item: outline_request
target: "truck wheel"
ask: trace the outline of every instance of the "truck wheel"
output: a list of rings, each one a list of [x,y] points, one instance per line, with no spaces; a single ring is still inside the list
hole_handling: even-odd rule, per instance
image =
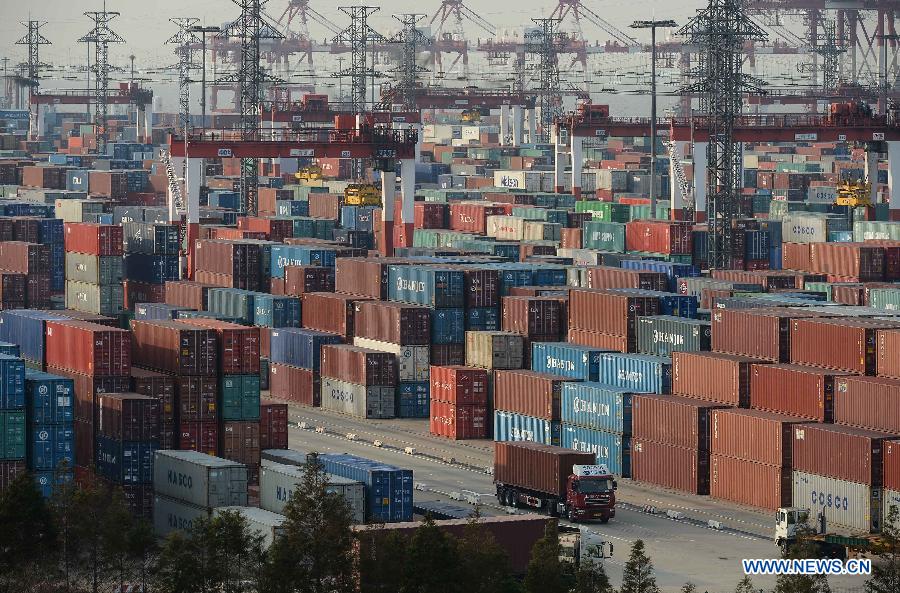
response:
[[[573,523],[577,523],[578,522],[575,514],[574,509],[569,508],[567,515],[568,520]]]
[[[601,517],[600,522],[602,524],[607,524],[609,521],[609,517]]]
[[[507,498],[508,502],[507,506],[514,508],[518,508],[518,497],[517,492],[513,489],[507,490]]]
[[[505,495],[505,490],[499,489],[498,490],[496,494],[496,497],[500,506],[506,506]]]

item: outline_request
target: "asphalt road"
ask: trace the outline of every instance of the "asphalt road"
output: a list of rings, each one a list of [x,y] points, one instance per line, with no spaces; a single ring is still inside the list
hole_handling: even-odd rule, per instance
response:
[[[640,485],[627,480],[619,480],[617,515],[608,525],[579,526],[591,538],[610,542],[614,547],[613,558],[603,561],[615,587],[621,585],[622,571],[634,540],[643,539],[653,563],[658,584],[663,592],[677,592],[686,581],[694,583],[700,592],[718,593],[731,592],[742,577],[741,560],[745,558],[775,558],[780,555],[772,540],[773,517],[769,514],[725,504],[706,497],[686,495]],[[452,501],[465,494],[477,494],[484,513],[491,515],[506,512],[496,501],[489,469],[492,465],[493,448],[490,441],[452,441],[429,435],[426,420],[360,420],[302,406],[290,406],[290,448],[303,451],[346,452],[412,469],[417,487],[415,499]],[[863,585],[861,577],[837,577],[830,579],[833,587],[853,590]],[[755,588],[772,589],[774,577],[754,577]],[[404,451],[411,446],[412,455]]]

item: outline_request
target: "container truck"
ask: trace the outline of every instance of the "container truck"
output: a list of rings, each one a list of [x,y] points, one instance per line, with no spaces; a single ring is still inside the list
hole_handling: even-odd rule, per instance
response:
[[[533,508],[553,516],[563,516],[573,522],[598,519],[605,524],[615,515],[615,492],[617,483],[607,467],[596,463],[596,456],[591,453],[580,453],[570,449],[528,442],[495,442],[494,475],[497,500],[504,506]]]
[[[848,535],[829,533],[823,513],[819,513],[815,520],[814,527],[810,525],[811,510],[806,508],[792,507],[781,507],[776,514],[775,543],[785,552],[793,545],[802,541],[809,543],[815,548],[818,557],[844,559],[860,554],[881,554],[889,550],[890,542],[878,533],[863,533]]]

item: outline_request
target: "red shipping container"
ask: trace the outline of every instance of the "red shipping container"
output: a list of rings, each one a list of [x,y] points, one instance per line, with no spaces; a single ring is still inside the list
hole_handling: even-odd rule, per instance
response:
[[[888,377],[900,379],[900,349],[900,329],[894,330],[878,330],[876,337],[876,346],[877,352],[876,365],[877,375],[884,377]]]
[[[710,497],[771,511],[784,507],[791,506],[792,492],[792,475],[789,467],[767,465],[748,460],[734,458],[713,454],[710,458]]]
[[[128,192],[128,184],[127,173],[124,171],[113,171],[93,170],[89,172],[89,186],[91,194],[118,199],[124,198]]]
[[[214,330],[190,325],[176,321],[161,320],[147,321],[132,320],[132,349],[134,358],[149,367],[178,375],[191,375],[216,376],[218,369],[218,350],[217,335]]]
[[[460,405],[486,405],[488,401],[488,372],[483,369],[460,366],[432,366],[430,368],[430,397],[432,402],[437,401]]]
[[[258,483],[259,473],[259,468],[261,460],[260,437],[260,427],[258,421],[235,421],[231,422],[223,422],[219,434],[219,449],[221,457],[247,465],[249,477],[248,481],[254,484]]]
[[[634,339],[637,317],[643,315],[659,315],[659,299],[655,297],[647,297],[631,295],[613,290],[597,290],[576,289],[569,291],[569,326],[573,329],[579,329]]]
[[[832,286],[832,301],[846,305],[857,306],[862,305],[864,301],[863,288],[863,284],[841,284]]]
[[[502,297],[501,330],[516,333],[538,341],[559,341],[567,335],[567,299],[556,297]]]
[[[260,450],[273,449],[288,449],[288,405],[268,400],[262,400],[260,406]]]
[[[266,239],[278,243],[283,242],[284,238],[293,237],[293,223],[292,219],[282,218],[242,217],[238,217],[237,222],[238,229],[265,233]]]
[[[289,190],[264,187],[260,187],[258,193],[258,209],[261,214],[269,214],[274,215],[276,212],[276,201],[281,200],[294,200],[293,192]]]
[[[306,328],[337,334],[349,341],[354,337],[354,318],[357,301],[372,300],[367,297],[336,293],[308,293],[303,295],[301,308],[302,326]]]
[[[388,266],[392,264],[409,263],[409,260],[398,258],[379,258],[375,259],[355,258],[337,258],[335,269],[335,290],[340,293],[365,296],[377,300],[387,300],[388,274]]]
[[[805,420],[789,416],[754,410],[734,409],[719,409],[711,411],[710,450],[712,454],[741,459],[772,466],[791,467],[792,437],[792,427]]]
[[[320,406],[320,384],[319,377],[314,371],[280,363],[271,363],[269,383],[270,389],[270,396],[279,400],[292,402],[314,407]]]
[[[811,260],[810,243],[782,243],[782,267],[787,270],[810,271],[813,269]]]
[[[416,202],[414,205],[414,225],[416,229],[442,229],[447,228],[447,219],[449,212],[449,204],[434,202]]]
[[[0,242],[0,269],[14,273],[25,274],[31,277],[40,275],[47,276],[51,273],[50,246],[46,245],[13,241]]]
[[[625,353],[634,350],[634,338],[601,333],[587,330],[576,329],[570,328],[568,335],[568,341],[575,344]]]
[[[197,282],[184,280],[186,281],[167,281],[165,285],[165,302],[171,305],[187,307],[196,310],[206,310],[208,302],[208,291],[211,286]]]
[[[124,296],[124,304],[126,309],[133,310],[137,304],[144,303],[161,303],[165,302],[165,286],[160,284],[155,284],[139,282],[131,280],[126,280],[123,282]]]
[[[630,270],[605,266],[587,267],[588,288],[601,289],[630,288],[637,288],[647,290],[668,291],[668,280],[665,274],[653,272]]]
[[[160,422],[162,426],[174,424],[175,420],[175,380],[172,376],[133,366],[131,370],[131,386],[130,390],[136,393],[156,398],[160,401]],[[159,439],[163,440],[162,434]]]
[[[131,343],[129,332],[123,330],[80,321],[47,321],[46,326],[46,343],[45,354],[47,365],[62,368],[89,375],[130,377]]]
[[[7,461],[0,461],[0,491],[4,491],[20,474],[24,474],[27,470],[25,460]]]
[[[205,422],[181,422],[180,427],[179,444],[178,449],[183,450],[190,450],[204,453],[214,456],[218,456],[218,423],[214,421],[209,421]]]
[[[872,486],[879,489],[882,485],[883,465],[883,441],[896,439],[897,435],[831,424],[800,424],[793,427],[792,453],[794,470]]]
[[[885,279],[885,251],[883,247],[856,243],[810,243],[810,255],[811,269],[817,273],[826,274],[850,278],[854,281],[881,281]]]
[[[501,410],[558,422],[560,418],[560,400],[562,383],[568,379],[559,376],[525,370],[496,370],[494,374],[494,410]]]
[[[97,426],[97,434],[103,436],[122,441],[147,441],[159,439],[160,415],[160,403],[158,399],[135,393],[118,393],[99,395],[99,422]]]
[[[393,354],[344,344],[329,344],[323,346],[321,350],[321,376],[366,386],[396,386],[398,379],[397,357]]]
[[[309,194],[309,217],[338,220],[340,214],[340,210],[344,197],[338,194],[313,192]]]
[[[560,248],[567,249],[582,249],[582,228],[561,228],[561,235]]]
[[[673,352],[672,357],[672,392],[678,395],[740,407],[748,407],[750,402],[750,377],[751,365],[757,361],[756,359],[712,352]]]
[[[182,319],[178,322],[200,327],[215,330],[217,335],[219,367],[223,375],[242,375],[258,374],[260,370],[260,328],[243,326],[214,319],[200,318]]]
[[[820,422],[832,422],[835,390],[835,378],[843,373],[809,367],[787,364],[754,364],[751,373],[751,385],[750,408],[779,413]]]
[[[834,392],[834,423],[873,430],[900,434],[900,379],[894,379],[878,377],[845,376],[836,378]]]
[[[178,404],[179,420],[182,424],[186,422],[207,422],[216,420],[218,416],[217,403],[218,383],[216,378],[208,377],[176,377],[176,395]]]
[[[633,251],[672,254],[691,254],[693,249],[691,223],[645,220],[638,220],[626,223],[626,250]]]
[[[249,290],[258,290],[262,268],[260,244],[231,241],[207,240],[199,240],[196,244],[196,271],[195,276],[197,280],[204,283]]]
[[[883,488],[896,491],[900,491],[900,440],[886,441],[883,444]]]
[[[89,223],[65,223],[65,251],[81,253],[99,256],[123,256],[123,231],[121,226]]]
[[[97,377],[74,372],[70,370],[47,366],[47,372],[73,379],[75,393],[74,408],[75,420],[87,422],[93,426],[98,420],[98,398],[100,394],[109,393],[125,393],[131,390],[129,377]]]
[[[887,321],[857,318],[836,318],[834,319],[794,319],[791,324],[790,351],[792,362],[845,371],[858,374],[875,374],[877,358],[877,329],[900,328],[900,321]]]
[[[487,438],[487,408],[483,405],[458,405],[451,403],[432,400],[430,404],[430,432],[434,435],[447,437],[455,440],[472,439],[482,439]]]
[[[486,234],[487,217],[495,215],[507,215],[508,213],[505,206],[486,203],[462,202],[450,204],[450,229],[482,235]]]
[[[301,296],[306,293],[319,292],[335,292],[335,269],[329,267],[307,266],[285,266],[284,294],[291,296]],[[277,279],[273,278],[273,283]]]
[[[354,320],[354,336],[400,345],[430,345],[431,323],[431,310],[427,307],[387,301],[362,301],[355,303]]]
[[[631,445],[631,455],[632,479],[692,494],[709,494],[710,469],[708,452],[677,446],[667,443],[660,443],[634,436]]]
[[[640,439],[682,448],[709,451],[710,431],[710,415],[712,410],[724,407],[723,405],[667,395],[643,394],[633,394],[632,399],[632,434],[634,439]]]
[[[714,311],[711,316],[712,351],[741,355],[774,362],[787,362],[791,360],[791,321],[795,319],[818,317],[819,314],[798,309],[774,308],[757,309],[722,309]]]

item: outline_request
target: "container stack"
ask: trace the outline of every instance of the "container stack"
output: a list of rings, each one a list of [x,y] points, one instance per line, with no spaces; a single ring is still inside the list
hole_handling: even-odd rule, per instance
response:
[[[74,452],[74,383],[71,379],[30,369],[25,369],[25,404],[28,440],[28,469],[34,476],[43,496],[49,498],[55,486],[72,480],[75,463]]]
[[[347,454],[321,454],[317,457],[328,473],[365,484],[366,504],[365,516],[367,522],[382,522],[387,523],[413,521],[413,471]]]
[[[111,316],[115,316],[125,311],[123,279],[124,275],[123,244],[123,230],[121,226],[84,223],[65,223],[66,276],[66,307],[74,310]]]
[[[260,406],[260,449],[264,451],[268,449],[288,449],[288,405],[284,403],[280,403],[268,400],[262,400]]]
[[[498,441],[531,441],[543,444],[561,446],[560,422],[560,399],[564,379],[556,375],[545,374],[526,370],[495,370],[494,375],[493,398],[494,420],[494,439]]]
[[[615,474],[625,477],[632,477],[633,453],[631,416],[632,394],[627,389],[608,384],[591,382],[585,383],[566,381],[562,385],[560,397],[561,411],[560,446],[578,451],[596,454],[597,462],[604,464]]]
[[[37,309],[45,309],[50,307],[52,269],[51,264],[51,246],[35,243],[29,243],[17,241],[0,241],[0,278],[2,284],[4,307],[10,309],[26,307]],[[21,289],[24,282],[24,296]]]
[[[336,344],[321,346],[321,404],[323,408],[328,409],[360,418],[394,418],[396,414],[396,399],[395,395],[398,384],[397,357],[390,353],[349,345]]]
[[[49,267],[50,281],[50,293],[55,294],[63,294],[65,287],[65,257],[63,221],[58,218],[12,217],[12,233],[11,240],[46,245],[49,250],[50,263]]]
[[[320,383],[321,349],[324,344],[341,344],[341,338],[337,335],[306,329],[280,329],[271,331],[270,355],[271,359],[270,376],[270,395],[278,399],[317,407],[321,405],[321,387]]]
[[[4,484],[26,470],[26,449],[27,431],[25,401],[25,369],[23,361],[19,358],[7,355],[0,355],[0,461]]]
[[[263,463],[260,475],[260,508],[275,513],[282,514],[290,497],[302,482],[303,472],[297,465],[281,463],[267,460],[266,456],[273,456],[283,461],[293,461],[293,459],[284,459],[284,455],[297,454],[293,451],[276,449],[263,452]],[[351,511],[352,524],[365,524],[366,500],[365,485],[361,482],[328,473],[329,491],[337,493],[345,500]],[[298,459],[298,464],[301,460],[305,465],[305,459]]]
[[[177,449],[179,445],[178,413],[179,405],[176,386],[177,380],[175,376],[133,366],[131,374],[131,392],[158,399],[160,403],[159,410],[159,449]]]
[[[145,296],[140,302],[158,303],[165,301],[165,285],[167,281],[177,281],[180,276],[180,266],[179,255],[181,245],[178,226],[171,224],[152,224],[141,222],[127,222],[122,225],[123,236],[125,292],[127,298],[126,308],[133,310],[137,302],[132,297]]]
[[[431,366],[429,371],[430,381],[430,434],[451,438],[455,440],[488,438],[487,424],[489,416],[488,405],[488,372],[482,369],[459,366]]]

